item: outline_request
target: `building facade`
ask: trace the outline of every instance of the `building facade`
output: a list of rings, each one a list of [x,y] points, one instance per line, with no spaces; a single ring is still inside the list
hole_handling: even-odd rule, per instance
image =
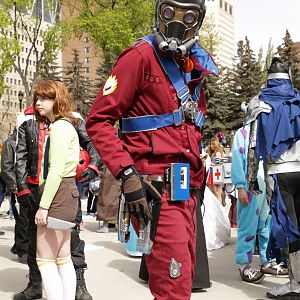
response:
[[[22,12],[22,22],[18,12],[12,10],[11,15],[13,25],[6,30],[6,36],[13,38],[15,34],[20,44],[20,54],[15,58],[15,62],[10,71],[6,73],[4,80],[5,88],[4,92],[0,99],[0,139],[6,136],[8,132],[14,128],[16,124],[16,117],[17,113],[24,109],[31,99],[28,99],[28,91],[25,90],[24,83],[20,74],[20,70],[24,78],[30,87],[36,74],[37,61],[39,61],[43,55],[44,45],[43,35],[49,26],[54,26],[60,14],[60,1],[56,0],[32,0],[32,6],[26,13]],[[57,51],[56,65],[61,66],[61,52]],[[26,28],[21,24],[25,24]]]
[[[233,58],[236,54],[236,47],[234,37],[234,7],[233,0],[206,0],[207,12],[206,11],[207,16],[211,16],[214,23],[216,27],[215,28],[219,38],[219,44],[217,48],[216,58],[216,62],[220,65],[224,67],[233,67]]]

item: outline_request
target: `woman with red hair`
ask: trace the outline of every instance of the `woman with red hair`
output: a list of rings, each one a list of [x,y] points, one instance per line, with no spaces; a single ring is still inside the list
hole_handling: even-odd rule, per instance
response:
[[[76,217],[79,194],[76,185],[75,178],[80,149],[78,135],[74,127],[76,120],[72,114],[74,107],[73,101],[70,96],[66,88],[61,82],[48,80],[40,83],[35,89],[33,102],[35,118],[38,122],[42,122],[51,128],[49,140],[47,141],[44,153],[42,195],[38,210],[35,217],[35,222],[37,225],[37,248],[36,259],[42,278],[43,286],[48,300],[75,300],[76,276],[75,271],[70,254],[70,229],[63,229],[59,224],[70,225],[70,228]],[[56,226],[50,226],[50,220],[56,221]]]

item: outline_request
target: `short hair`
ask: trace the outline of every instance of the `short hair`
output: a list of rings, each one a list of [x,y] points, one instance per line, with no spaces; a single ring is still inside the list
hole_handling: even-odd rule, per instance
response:
[[[38,122],[42,122],[48,125],[51,123],[45,116],[41,116],[36,109],[36,103],[39,98],[50,99],[54,101],[53,109],[53,113],[55,121],[59,119],[64,118],[68,119],[73,125],[77,125],[77,121],[72,113],[75,109],[75,105],[73,100],[66,87],[64,84],[58,81],[50,80],[46,80],[39,83],[36,87],[34,91],[33,98],[33,109],[35,117]]]

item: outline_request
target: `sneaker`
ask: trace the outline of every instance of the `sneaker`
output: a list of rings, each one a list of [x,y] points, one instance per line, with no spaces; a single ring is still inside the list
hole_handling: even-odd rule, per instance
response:
[[[259,270],[251,269],[253,268],[249,265],[247,265],[242,272],[240,268],[240,275],[243,281],[245,281],[251,283],[260,283],[265,277],[265,275],[261,272]]]
[[[297,300],[295,299],[299,300],[300,298],[300,284],[294,280],[292,280],[285,284],[279,285],[272,288],[268,290],[268,292],[266,294],[267,298],[274,299]]]
[[[288,276],[288,269],[282,266],[285,264],[282,262],[279,264],[278,264],[275,262],[270,262],[270,263],[264,266],[265,265],[262,265],[260,271],[265,274],[269,275],[278,276]]]
[[[98,233],[109,233],[109,228],[105,226],[103,226],[95,231]]]

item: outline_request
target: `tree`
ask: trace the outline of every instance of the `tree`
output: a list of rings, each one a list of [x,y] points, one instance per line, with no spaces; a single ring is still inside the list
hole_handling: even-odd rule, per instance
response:
[[[5,28],[9,28],[9,17],[6,13],[6,12],[1,5],[0,8],[0,19],[2,24],[0,26],[0,97],[1,97],[6,86],[4,81],[5,75],[11,68],[13,64],[14,60],[14,56],[13,53],[18,53],[19,51],[18,43],[16,43],[15,39],[6,34],[6,32]]]
[[[86,117],[92,103],[91,99],[93,98],[90,91],[90,82],[86,81],[83,75],[84,69],[81,62],[79,60],[79,54],[77,49],[73,49],[73,60],[70,62],[68,62],[68,66],[66,67],[65,74],[67,76],[64,81],[68,89],[74,100],[77,107],[77,111],[84,117]]]
[[[250,43],[247,37],[245,37],[245,41],[238,41],[237,55],[235,58],[236,63],[232,71],[227,74],[227,83],[224,85],[227,86],[229,91],[229,95],[227,104],[230,112],[227,116],[226,125],[232,130],[236,130],[242,126],[243,122],[244,116],[240,108],[241,103],[245,101],[248,102],[256,95],[258,94],[264,82],[263,79],[263,74],[260,62],[256,58],[250,46]]]
[[[6,55],[14,58],[13,67],[20,77],[24,89],[25,97],[28,106],[30,104],[34,88],[40,75],[34,70],[39,70],[41,63],[45,60],[52,64],[55,61],[57,53],[62,46],[62,28],[58,18],[60,11],[60,0],[46,0],[42,1],[22,0],[5,0],[1,6],[2,13],[7,15],[8,22],[0,23],[0,31],[4,38],[8,39],[11,35],[15,46],[8,49],[0,50],[5,51]],[[46,11],[49,15],[49,19],[52,23],[52,26],[47,26],[43,21],[43,17]],[[21,49],[26,47],[26,52],[22,51],[25,57],[20,57]]]
[[[73,1],[69,1],[69,7],[70,11],[75,10],[78,12],[78,16],[72,19],[70,24],[77,35],[82,35],[83,32],[87,34],[95,44],[101,48],[103,52],[103,59],[108,62],[117,55],[131,44],[138,38],[151,32],[151,25],[153,20],[155,0],[121,0],[117,1],[113,0],[92,0],[90,1],[80,0],[75,3]]]
[[[279,46],[277,47],[278,53],[282,60],[288,68],[290,68],[293,85],[299,90],[300,90],[300,72],[299,68],[300,62],[299,55],[294,45],[294,43],[292,39],[288,30],[286,30],[286,33],[284,38],[283,39],[283,43]]]

